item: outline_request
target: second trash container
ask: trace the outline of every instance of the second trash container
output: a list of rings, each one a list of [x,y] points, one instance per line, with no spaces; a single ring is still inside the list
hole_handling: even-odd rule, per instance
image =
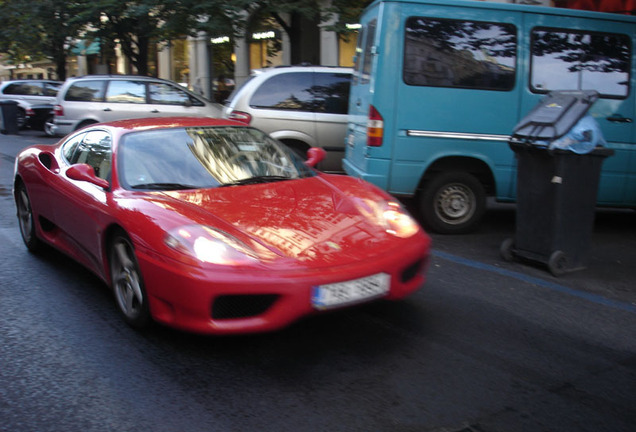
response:
[[[500,251],[505,260],[520,258],[546,264],[550,272],[556,276],[586,267],[588,263],[601,167],[605,158],[613,154],[613,150],[600,146],[604,141],[597,123],[590,117],[585,115],[599,95],[593,91],[562,91],[550,93],[516,126],[509,144],[517,158],[517,200],[515,237],[504,241]]]
[[[5,134],[16,134],[19,132],[18,117],[18,102],[10,100],[2,100],[0,103],[0,133]]]

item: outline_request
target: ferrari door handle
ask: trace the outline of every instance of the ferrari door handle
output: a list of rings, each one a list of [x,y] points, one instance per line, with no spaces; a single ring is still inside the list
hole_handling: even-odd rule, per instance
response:
[[[607,120],[611,122],[622,123],[632,123],[633,120],[630,118],[624,117],[618,114],[616,114],[609,117],[607,117]]]

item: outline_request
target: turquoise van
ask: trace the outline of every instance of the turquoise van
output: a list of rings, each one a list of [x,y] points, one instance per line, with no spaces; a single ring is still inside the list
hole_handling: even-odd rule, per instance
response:
[[[461,0],[376,0],[361,15],[354,74],[351,89],[344,169],[350,175],[365,179],[397,196],[415,197],[425,224],[433,231],[444,233],[462,233],[476,228],[485,211],[487,196],[502,202],[514,202],[516,197],[516,160],[508,142],[514,126],[551,90],[596,90],[601,96],[590,110],[615,154],[604,162],[598,193],[598,205],[636,208],[636,129],[634,125],[636,64],[634,48],[636,41],[636,17],[556,8]]]

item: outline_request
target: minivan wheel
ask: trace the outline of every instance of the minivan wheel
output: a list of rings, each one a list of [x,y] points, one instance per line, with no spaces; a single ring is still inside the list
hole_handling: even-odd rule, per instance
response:
[[[486,194],[483,186],[475,176],[466,172],[442,172],[425,184],[419,198],[420,211],[425,225],[434,232],[445,234],[457,234],[464,233],[474,230],[478,225],[485,211],[486,203]]]
[[[78,130],[91,125],[94,124],[98,123],[97,122],[92,120],[86,120],[78,124],[78,125],[75,130]]]

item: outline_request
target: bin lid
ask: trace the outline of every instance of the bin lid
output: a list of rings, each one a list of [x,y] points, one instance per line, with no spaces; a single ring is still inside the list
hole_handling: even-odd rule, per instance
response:
[[[593,90],[583,90],[579,91],[552,91],[545,97],[513,128],[513,136],[517,139],[525,139],[533,141],[551,141],[563,136],[583,117],[598,98],[600,94]]]

